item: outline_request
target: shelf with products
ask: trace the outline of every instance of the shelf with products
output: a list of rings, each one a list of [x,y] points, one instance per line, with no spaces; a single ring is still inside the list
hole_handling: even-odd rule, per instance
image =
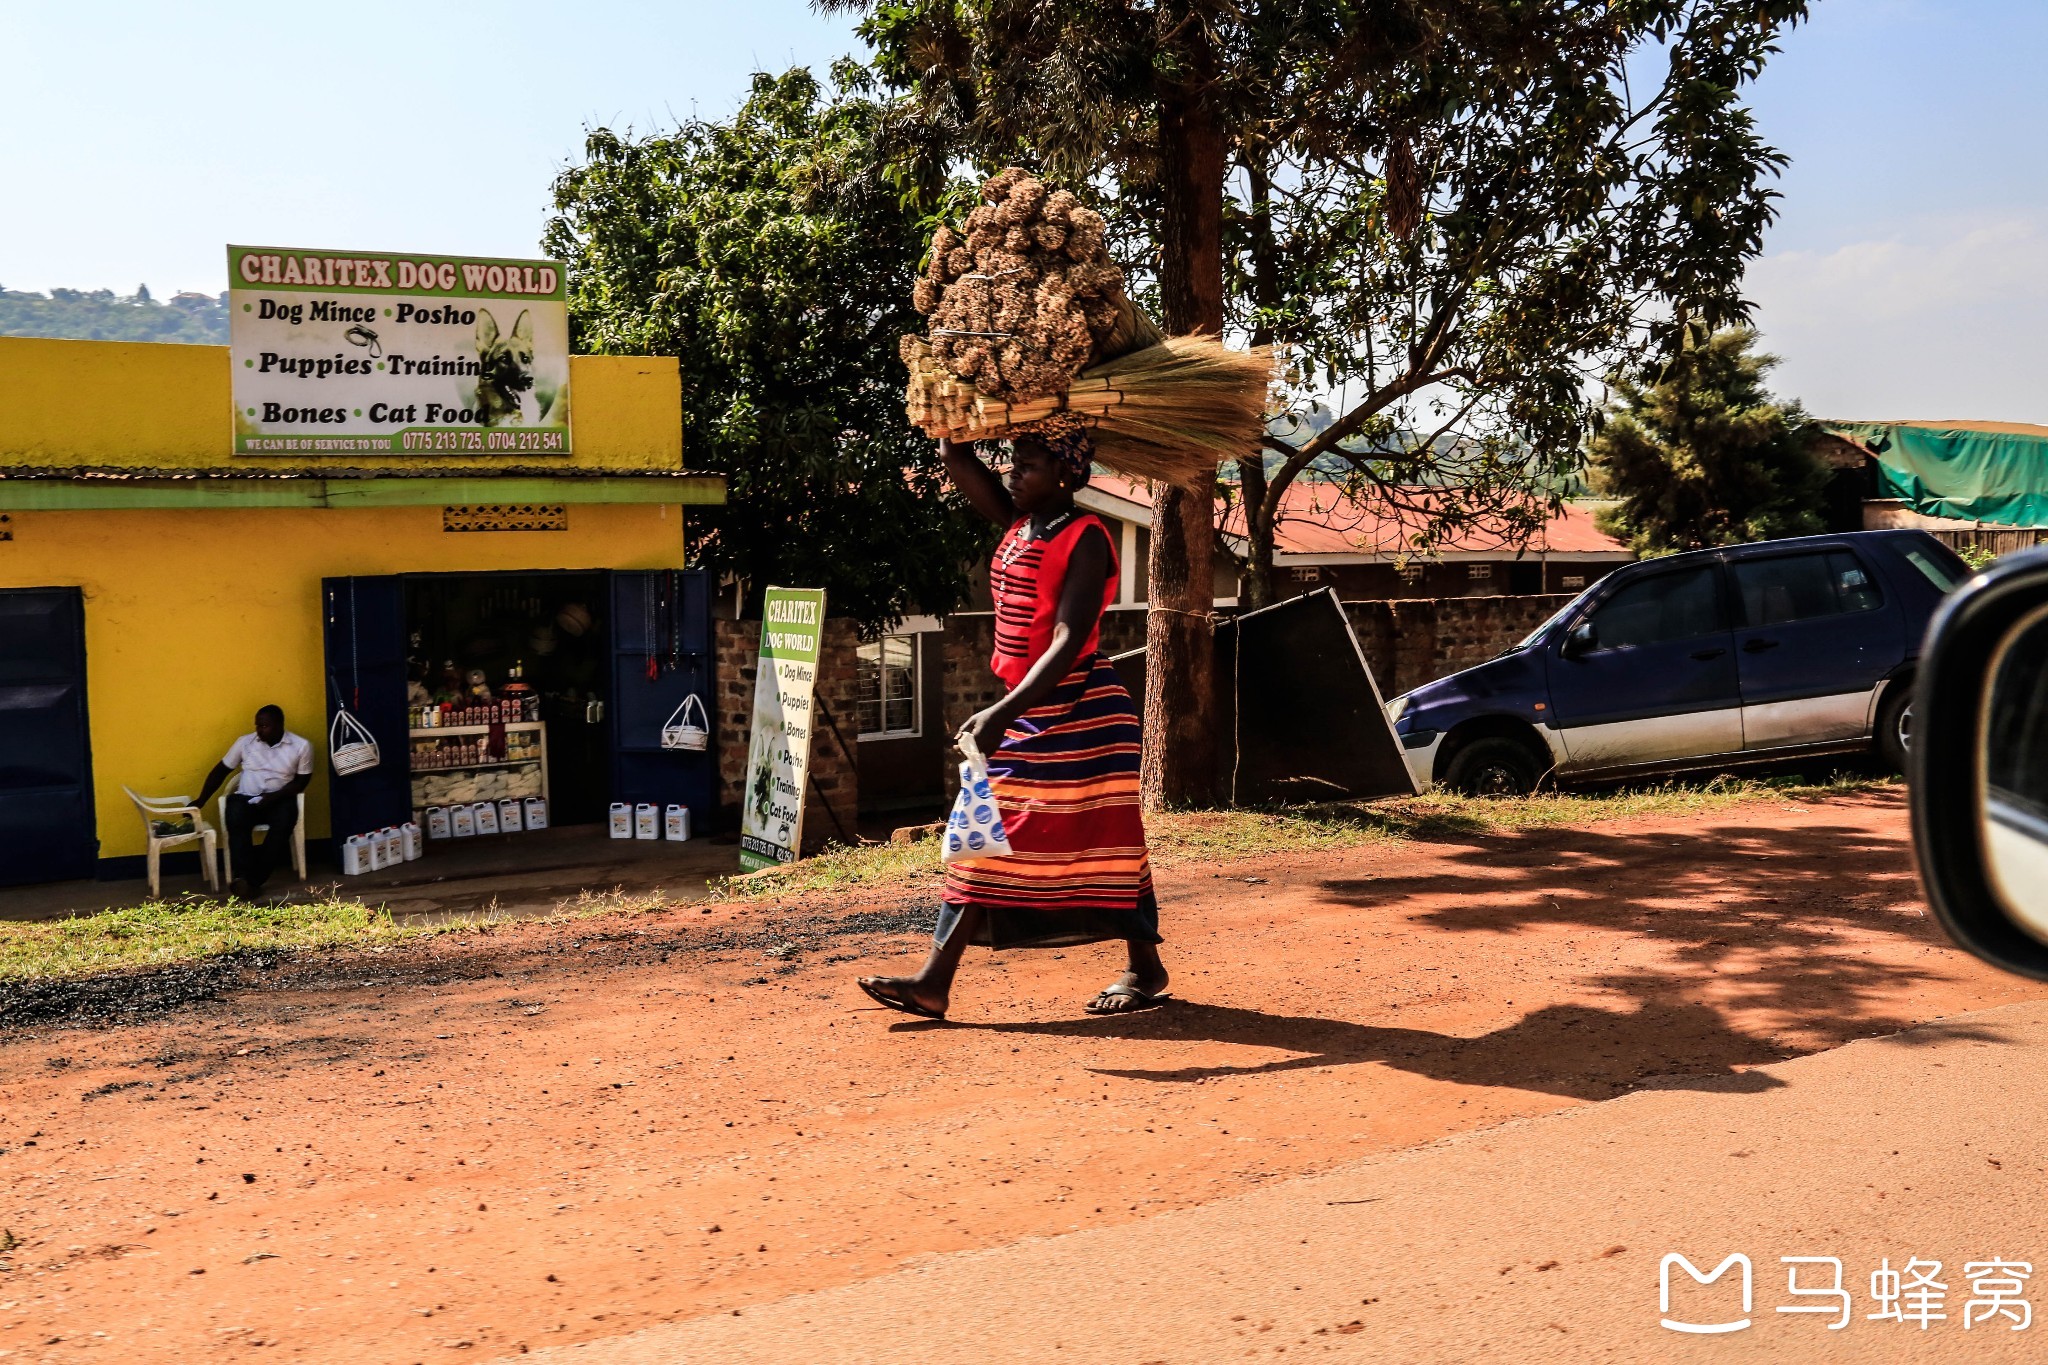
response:
[[[532,757],[497,760],[493,759],[471,762],[416,766],[411,770],[416,775],[438,772],[459,772],[506,768],[535,767],[541,765],[542,759],[537,755]]]
[[[549,764],[546,723],[538,721],[514,721],[463,726],[429,726],[409,730],[409,762],[414,808],[419,809],[442,805],[511,798],[549,797]],[[493,735],[502,741],[503,751],[493,755],[488,746]]]
[[[413,727],[408,732],[411,738],[428,738],[485,735],[496,729],[502,728],[507,734],[524,733],[539,733],[544,731],[545,721],[515,721],[510,722],[478,724],[474,725]]]

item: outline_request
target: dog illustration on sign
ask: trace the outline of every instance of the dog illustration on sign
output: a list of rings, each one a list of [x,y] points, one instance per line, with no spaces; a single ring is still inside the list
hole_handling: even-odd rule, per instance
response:
[[[529,311],[521,310],[509,333],[501,333],[497,321],[487,309],[479,309],[475,338],[479,367],[476,404],[481,425],[494,426],[538,423],[544,415],[544,407],[533,392],[535,383],[533,327]]]

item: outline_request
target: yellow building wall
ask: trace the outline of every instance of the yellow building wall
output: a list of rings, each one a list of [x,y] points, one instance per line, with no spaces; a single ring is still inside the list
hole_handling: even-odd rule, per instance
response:
[[[359,457],[240,456],[233,454],[229,351],[226,347],[0,337],[0,375],[6,376],[6,399],[0,410],[0,463],[19,465],[277,469],[336,462],[385,468],[490,468],[488,458],[380,453]],[[674,357],[571,356],[572,455],[521,454],[503,461],[529,468],[679,470],[682,465],[679,371]]]
[[[320,586],[323,577],[452,571],[681,568],[683,508],[663,505],[571,505],[566,532],[445,532],[439,506],[336,510],[155,510],[15,512],[0,551],[0,587],[78,587],[83,588],[93,772],[101,858],[143,854],[142,822],[121,789],[126,784],[145,794],[192,793],[235,737],[252,729],[255,709],[271,702],[284,708],[289,728],[313,741],[317,764],[308,799],[308,837],[327,836],[327,744]],[[578,423],[603,405],[580,393]],[[210,426],[216,442],[225,426],[221,409]]]

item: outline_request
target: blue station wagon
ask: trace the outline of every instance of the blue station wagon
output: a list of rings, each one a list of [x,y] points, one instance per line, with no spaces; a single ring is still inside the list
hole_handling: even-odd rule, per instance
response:
[[[1397,696],[1387,707],[1418,785],[1500,795],[1530,791],[1546,779],[1567,782],[1647,776],[1804,756],[1872,750],[1901,770],[1911,730],[1911,675],[1929,621],[1943,595],[1970,575],[1962,559],[1925,531],[1891,530],[1770,541],[1684,553],[1628,565],[1598,582],[1500,657]]]

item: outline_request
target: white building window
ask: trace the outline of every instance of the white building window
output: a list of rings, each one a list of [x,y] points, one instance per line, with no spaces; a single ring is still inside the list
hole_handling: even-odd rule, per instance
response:
[[[1561,577],[1561,587],[1566,590],[1574,590],[1583,589],[1586,585],[1586,578],[1584,574],[1578,575],[1565,575]]]
[[[1486,582],[1491,580],[1493,576],[1493,564],[1484,562],[1468,563],[1467,570],[1468,581],[1475,582]]]
[[[919,695],[919,663],[920,637],[915,634],[889,634],[859,645],[856,651],[860,739],[876,739],[917,736],[921,733]]]

